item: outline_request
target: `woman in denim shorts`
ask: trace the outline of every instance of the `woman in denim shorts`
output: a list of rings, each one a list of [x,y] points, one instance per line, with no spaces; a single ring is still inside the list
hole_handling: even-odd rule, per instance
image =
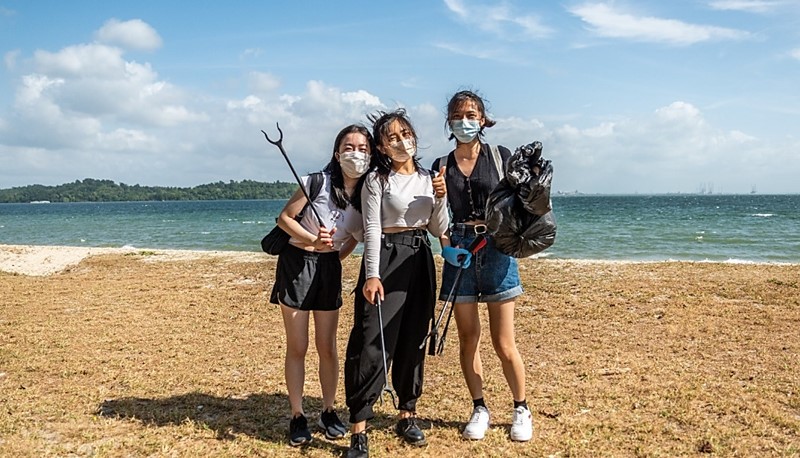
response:
[[[509,437],[515,441],[529,441],[532,436],[532,417],[526,402],[526,394],[524,366],[515,341],[514,314],[515,298],[523,293],[519,278],[517,260],[498,251],[491,236],[485,233],[486,203],[489,195],[503,175],[503,165],[512,153],[507,148],[500,146],[493,147],[481,141],[484,129],[496,123],[487,116],[482,98],[472,91],[462,91],[455,94],[448,103],[446,125],[456,143],[455,149],[447,155],[436,160],[432,166],[435,171],[446,165],[445,177],[452,224],[449,231],[449,247],[444,238],[442,253],[445,260],[440,296],[440,300],[447,300],[453,290],[453,307],[458,330],[460,350],[460,363],[473,403],[472,414],[462,433],[464,439],[481,440],[490,426],[490,414],[484,400],[482,366],[480,352],[481,325],[479,315],[478,302],[487,303],[493,347],[502,364],[503,372],[513,397],[512,424]],[[487,245],[472,257],[466,249],[479,233],[487,238]],[[463,269],[455,286],[458,269]]]

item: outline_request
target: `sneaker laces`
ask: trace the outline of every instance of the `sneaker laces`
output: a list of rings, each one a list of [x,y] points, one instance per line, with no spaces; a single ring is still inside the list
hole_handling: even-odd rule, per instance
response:
[[[515,425],[523,425],[525,421],[526,417],[526,413],[530,415],[529,411],[521,406],[516,408],[515,407],[512,423]]]
[[[307,420],[305,416],[304,415],[300,415],[300,416],[292,418],[291,422],[291,428],[293,431],[307,429]]]
[[[469,423],[477,423],[481,422],[481,419],[485,414],[488,418],[488,409],[480,407],[475,407],[470,418]]]
[[[365,432],[358,433],[352,434],[351,445],[351,449],[355,449],[365,451],[367,446],[367,436]]]

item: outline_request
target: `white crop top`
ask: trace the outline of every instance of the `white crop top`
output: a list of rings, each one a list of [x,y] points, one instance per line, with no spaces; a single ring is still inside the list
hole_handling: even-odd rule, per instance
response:
[[[326,228],[330,229],[336,226],[336,231],[333,237],[333,249],[338,251],[346,240],[351,237],[355,238],[359,242],[363,240],[363,230],[361,214],[350,205],[344,210],[337,207],[331,198],[331,185],[330,174],[323,172],[323,184],[318,195],[312,204],[319,214]],[[305,209],[303,217],[299,222],[304,229],[315,235],[319,232],[320,225],[311,207]],[[310,180],[309,176],[302,176],[301,180],[305,189],[309,192]],[[299,246],[305,246],[305,242],[302,242],[290,236],[290,243]]]
[[[449,226],[449,216],[446,197],[440,198],[435,197],[432,185],[432,176],[428,170],[422,169],[407,176],[391,171],[384,186],[374,171],[367,176],[361,195],[362,199],[364,237],[364,259],[367,278],[380,278],[379,269],[380,261],[379,257],[382,229],[397,227],[426,229],[435,237],[440,237]]]

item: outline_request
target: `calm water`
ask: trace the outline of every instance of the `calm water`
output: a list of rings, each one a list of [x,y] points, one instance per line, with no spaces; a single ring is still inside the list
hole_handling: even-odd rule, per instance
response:
[[[553,258],[622,260],[693,260],[779,262],[800,263],[800,195],[660,195],[656,196],[557,196],[552,199],[558,225],[556,243],[542,255]],[[274,225],[274,219],[286,201],[245,201],[130,202],[108,203],[0,204],[0,244],[22,244],[109,247],[133,246],[139,248],[258,251],[260,238]]]

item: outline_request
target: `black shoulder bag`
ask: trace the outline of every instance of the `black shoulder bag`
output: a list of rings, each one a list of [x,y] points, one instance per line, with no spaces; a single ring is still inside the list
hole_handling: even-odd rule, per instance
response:
[[[261,247],[264,252],[271,255],[279,255],[286,247],[291,236],[277,225],[277,217],[276,224],[272,230],[265,236],[261,239]],[[309,175],[310,179],[309,190],[309,197],[311,201],[308,201],[299,214],[295,216],[295,221],[300,221],[305,211],[311,202],[316,199],[320,192],[324,181],[322,173],[317,172]]]

